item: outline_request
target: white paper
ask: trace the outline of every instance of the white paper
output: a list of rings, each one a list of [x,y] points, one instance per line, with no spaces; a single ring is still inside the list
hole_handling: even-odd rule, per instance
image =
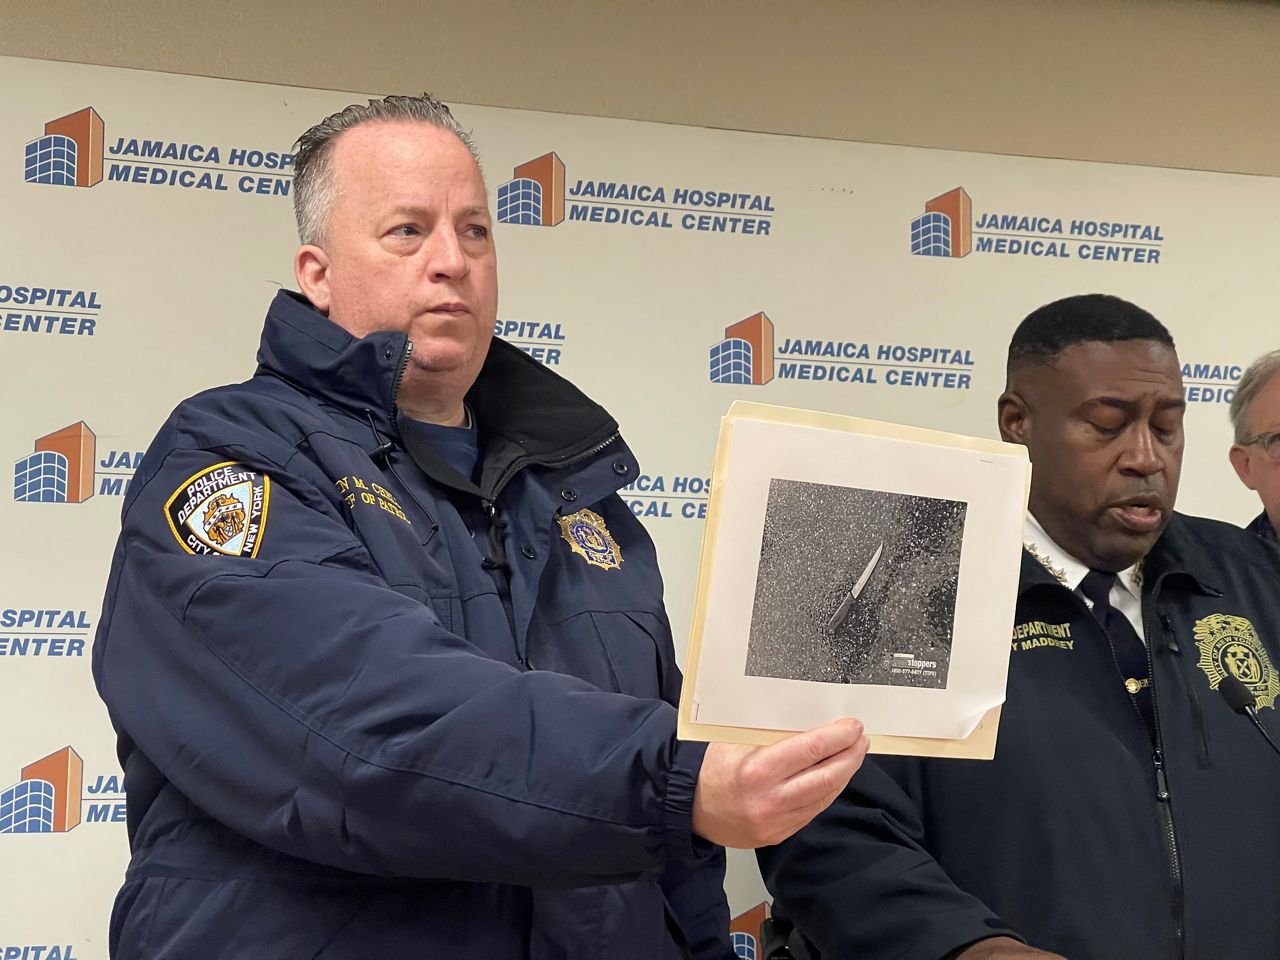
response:
[[[697,724],[784,730],[800,730],[840,716],[857,716],[874,735],[959,740],[971,735],[987,712],[1003,702],[1019,564],[1029,464],[1019,447],[1005,452],[734,417],[728,424],[728,447],[712,498],[719,500],[706,580],[690,717]]]

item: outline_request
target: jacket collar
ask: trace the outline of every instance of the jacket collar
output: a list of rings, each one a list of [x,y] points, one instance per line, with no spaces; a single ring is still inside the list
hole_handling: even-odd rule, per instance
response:
[[[1034,555],[1024,545],[1021,555],[1021,562],[1019,584],[1019,596],[1034,587],[1045,586],[1058,586],[1064,589],[1070,589],[1058,578]]]
[[[1088,566],[1070,554],[1055,542],[1029,510],[1024,521],[1023,539],[1024,547],[1061,582],[1070,589],[1076,590],[1090,571]],[[1138,562],[1117,574],[1117,586],[1128,593],[1136,600],[1140,600],[1142,564]]]
[[[1271,522],[1265,510],[1261,514],[1249,523],[1245,529],[1261,539],[1274,545],[1280,545],[1280,537]]]
[[[301,295],[284,289],[277,294],[268,310],[257,357],[258,371],[279,377],[306,393],[365,422],[370,416],[381,431],[390,433],[395,417],[394,392],[405,354],[407,338],[402,332],[380,331],[358,339],[320,313]]]
[[[1224,591],[1221,575],[1222,565],[1220,558],[1210,553],[1198,538],[1193,537],[1187,528],[1186,517],[1175,512],[1170,522],[1148,557],[1146,567],[1146,579],[1153,585],[1164,577],[1179,577],[1187,579],[1202,593],[1222,595]]]
[[[1182,579],[1201,593],[1221,595],[1223,591],[1217,562],[1200,543],[1188,534],[1183,516],[1175,512],[1163,533],[1142,563],[1141,574],[1143,594],[1148,595],[1153,588],[1165,578]],[[1059,580],[1038,560],[1024,548],[1022,555],[1019,594],[1035,586],[1044,585],[1061,585]]]
[[[480,486],[487,493],[496,493],[515,471],[528,463],[558,468],[582,460],[617,437],[619,426],[603,407],[591,400],[574,385],[515,347],[495,337],[476,382],[466,396],[481,430],[483,463]]]
[[[618,425],[606,410],[566,380],[501,339],[494,338],[480,372],[466,399],[480,428],[483,465],[479,489],[492,496],[523,465],[565,466],[589,455],[618,436]],[[402,332],[380,331],[358,339],[322,315],[300,294],[281,290],[269,307],[258,354],[259,371],[277,376],[305,392],[363,422],[370,422],[382,434],[400,441],[394,397],[406,359],[407,336]],[[432,478],[475,493],[475,487],[457,484],[458,475],[435,457],[414,458]]]

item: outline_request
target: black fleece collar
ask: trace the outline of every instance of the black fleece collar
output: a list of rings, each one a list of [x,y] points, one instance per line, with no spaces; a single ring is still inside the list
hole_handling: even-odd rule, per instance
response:
[[[483,466],[478,487],[465,480],[431,452],[409,451],[428,475],[445,485],[491,498],[519,468],[529,464],[563,466],[585,458],[617,437],[618,425],[608,412],[568,381],[504,341],[494,338],[476,382],[466,396],[480,429]],[[269,308],[258,352],[259,371],[279,377],[307,393],[369,425],[373,445],[383,442],[372,437],[374,431],[400,442],[394,394],[404,363],[407,338],[402,332],[380,331],[358,339],[317,311],[304,297],[291,291],[279,291]]]

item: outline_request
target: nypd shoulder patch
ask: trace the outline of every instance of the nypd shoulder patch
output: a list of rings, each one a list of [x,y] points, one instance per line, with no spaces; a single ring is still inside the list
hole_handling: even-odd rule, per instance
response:
[[[190,477],[172,493],[164,507],[169,527],[180,545],[188,554],[217,554],[239,557],[256,557],[265,530],[270,494],[270,481],[267,476],[240,463],[229,461],[209,467]]]

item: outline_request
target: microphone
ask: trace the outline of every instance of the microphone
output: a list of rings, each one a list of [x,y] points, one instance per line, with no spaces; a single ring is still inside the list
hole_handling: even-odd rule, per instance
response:
[[[1280,747],[1262,725],[1257,716],[1256,698],[1244,683],[1235,676],[1228,674],[1220,682],[1218,688],[1224,699],[1233,711],[1249,718],[1273,750],[1280,755]]]

